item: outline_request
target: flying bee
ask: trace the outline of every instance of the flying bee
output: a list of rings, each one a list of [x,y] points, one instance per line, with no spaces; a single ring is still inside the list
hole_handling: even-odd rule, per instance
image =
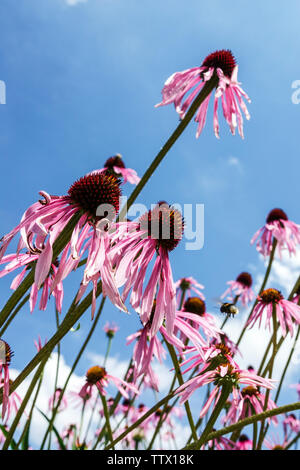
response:
[[[237,308],[235,304],[231,303],[222,303],[220,307],[220,311],[225,314],[229,317],[231,316],[233,317],[239,313],[239,309]]]

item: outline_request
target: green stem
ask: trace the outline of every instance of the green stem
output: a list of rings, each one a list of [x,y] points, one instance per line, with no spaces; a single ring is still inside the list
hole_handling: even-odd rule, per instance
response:
[[[51,353],[57,344],[69,331],[92,303],[92,292],[90,292],[82,302],[73,309],[68,312],[65,317],[61,324],[60,328],[45,345],[36,355],[17,377],[11,386],[11,391],[14,391],[25,379],[44,358],[46,356]],[[96,296],[100,294],[102,286],[98,285]],[[0,403],[2,403],[2,399],[0,397]]]
[[[105,397],[101,392],[99,392],[101,399],[103,407],[104,417],[105,417],[106,425],[107,430],[109,439],[111,443],[111,448],[114,449],[112,429],[111,429],[109,412],[108,409]]]
[[[226,434],[234,432],[239,429],[252,424],[259,421],[264,420],[268,418],[300,409],[300,402],[296,402],[291,404],[278,407],[244,419],[239,421],[236,423],[229,426],[213,432],[209,434],[206,438],[206,442],[213,439],[216,439]],[[199,448],[198,442],[195,442],[185,447],[184,446],[184,450],[191,450]]]
[[[219,398],[217,403],[214,408],[209,420],[200,438],[197,442],[197,445],[196,449],[200,449],[203,444],[207,441],[207,437],[210,433],[224,406],[232,389],[232,385],[227,383],[222,386],[221,394]]]
[[[260,295],[264,289],[268,280],[272,265],[274,258],[276,248],[277,244],[277,241],[274,237],[273,240],[272,248],[266,272],[258,295]],[[247,328],[247,325],[249,320],[258,301],[258,299],[256,299],[251,310],[244,327],[236,344],[238,347],[242,339]]]
[[[179,364],[177,358],[176,353],[173,346],[171,345],[166,341],[165,342],[166,344],[173,363],[178,382],[180,386],[184,384]],[[194,440],[197,440],[198,436],[197,437],[197,432],[195,426],[190,408],[188,400],[184,402],[184,404],[191,431],[193,435]]]
[[[18,424],[24,412],[26,406],[29,400],[34,389],[36,384],[40,377],[44,367],[48,359],[49,355],[48,356],[44,358],[37,370],[28,388],[25,396],[23,399],[19,409],[11,426],[10,427],[9,431],[3,446],[2,450],[7,450],[10,444]]]
[[[124,221],[128,209],[136,199],[154,172],[165,156],[183,132],[193,117],[199,107],[207,97],[218,84],[218,77],[214,74],[210,80],[206,82],[202,89],[190,107],[185,116],[154,159],[137,185],[128,199],[127,204],[122,209],[118,218],[118,220]]]
[[[28,294],[17,306],[13,312],[9,317],[6,322],[3,326],[0,332],[0,337],[2,337],[4,333],[7,329],[9,325],[15,317],[21,308],[26,304],[29,299],[30,295]]]
[[[273,330],[273,353],[270,361],[269,378],[272,378],[273,371],[274,365],[275,357],[278,351],[277,346],[277,327],[276,308],[276,304],[277,303],[273,302],[272,310]],[[263,420],[261,424],[260,433],[257,446],[257,450],[260,450],[263,443],[263,440],[266,433],[265,432],[265,420]],[[267,409],[270,392],[270,389],[267,389],[265,397],[264,407],[264,411],[268,410]]]
[[[39,382],[37,388],[31,407],[27,420],[22,433],[17,444],[17,447],[19,447],[26,433],[30,426],[34,409],[40,390],[42,384],[43,376],[43,371],[42,371]]]
[[[176,391],[173,391],[173,392],[165,397],[157,403],[149,410],[137,420],[130,426],[109,445],[103,450],[109,450],[124,438],[133,430],[141,424],[159,408],[163,405],[173,397]]]
[[[286,364],[282,373],[278,388],[277,387],[277,392],[274,400],[275,402],[276,403],[279,397],[282,385],[289,365],[292,358],[293,354],[295,350],[296,344],[299,337],[300,330],[300,326],[299,325],[297,332],[293,345],[291,350]]]
[[[164,421],[168,415],[167,411],[168,403],[169,402],[166,402],[162,411],[162,413],[157,424],[154,432],[150,442],[147,448],[147,450],[151,450],[152,447],[157,436]],[[169,395],[172,392],[175,385],[176,379],[176,375],[175,373],[169,390]]]
[[[300,431],[295,437],[293,440],[291,440],[285,448],[284,450],[288,450],[293,445],[297,442],[300,437]]]
[[[0,314],[0,326],[4,325],[12,311],[16,306],[21,299],[34,282],[34,274],[35,268],[32,268],[17,289],[13,293],[6,303],[2,310]],[[53,245],[53,260],[55,260],[67,244],[71,237],[73,231],[82,214],[79,212],[73,216],[57,238]]]
[[[103,298],[100,305],[90,330],[82,346],[77,355],[69,373],[65,383],[59,396],[57,403],[55,407],[52,411],[52,415],[47,429],[41,445],[41,451],[45,444],[48,434],[52,428],[53,424],[61,402],[66,389],[70,379],[82,355],[82,354],[86,347],[95,329],[101,315],[103,307],[105,302],[105,298]]]
[[[106,365],[106,362],[110,351],[112,340],[112,339],[110,336],[108,339],[108,342],[105,356],[104,361],[103,367],[107,366]]]

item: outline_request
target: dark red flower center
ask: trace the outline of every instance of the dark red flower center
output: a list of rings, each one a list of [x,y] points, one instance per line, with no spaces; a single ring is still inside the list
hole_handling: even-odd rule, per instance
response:
[[[232,74],[233,70],[236,65],[236,61],[233,55],[230,50],[219,50],[212,53],[206,57],[202,64],[202,66],[209,68],[213,67],[214,69],[219,68],[223,71],[224,75],[230,78]]]
[[[269,223],[274,222],[272,221],[288,220],[288,218],[286,214],[282,209],[276,208],[271,211],[270,212],[267,217],[266,222]]]
[[[7,342],[3,341],[5,340],[0,339],[0,366],[2,362],[2,364],[7,364],[5,365],[9,366],[11,362],[11,358],[12,358],[14,354]]]
[[[96,216],[96,212],[98,207],[105,204],[111,206],[112,210],[107,212],[107,216],[105,211],[105,216],[110,217],[113,212],[116,214],[119,210],[119,199],[121,195],[120,182],[114,175],[107,175],[104,173],[95,173],[83,177],[73,183],[68,192],[71,202],[77,205],[85,212],[94,217]]]
[[[95,384],[102,379],[106,377],[107,373],[105,369],[105,368],[98,366],[93,366],[88,370],[86,374],[86,378],[88,383],[93,385]]]
[[[184,227],[184,223],[181,212],[164,203],[162,204],[157,204],[154,209],[140,217],[140,230],[145,231],[149,238],[156,240],[156,244],[157,248],[161,247],[168,251],[172,251],[178,244],[182,237]]]
[[[250,396],[255,396],[259,395],[259,391],[256,387],[252,386],[247,386],[246,388],[245,386],[241,392],[241,393],[243,397]]]
[[[180,289],[185,291],[186,290],[190,288],[191,284],[192,283],[185,278],[182,278],[181,281],[180,285]]]
[[[239,442],[245,442],[249,441],[249,437],[245,434],[241,434],[239,438]]]
[[[241,272],[236,279],[236,281],[243,285],[243,286],[248,287],[250,288],[252,285],[252,276],[247,272]]]
[[[124,163],[120,154],[116,154],[115,156],[108,158],[104,165],[105,168],[113,169],[114,166],[121,168],[126,168]]]
[[[222,355],[232,355],[230,348],[223,343],[217,343],[216,345],[215,343],[215,348],[220,350]]]
[[[265,290],[259,295],[264,303],[268,303],[279,302],[283,297],[280,291],[276,289],[272,288],[270,288]]]
[[[183,309],[184,311],[196,314],[201,316],[205,314],[206,308],[205,302],[201,299],[198,297],[190,297],[185,301]]]

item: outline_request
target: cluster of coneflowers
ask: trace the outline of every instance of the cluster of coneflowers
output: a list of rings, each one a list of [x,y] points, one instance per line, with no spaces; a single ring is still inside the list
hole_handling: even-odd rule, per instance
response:
[[[226,315],[223,325],[219,327],[214,316],[206,310],[204,286],[190,276],[174,281],[172,271],[172,252],[179,246],[184,233],[185,222],[179,210],[165,201],[160,201],[136,220],[132,221],[120,216],[120,206],[123,184],[128,182],[137,186],[130,201],[134,200],[149,177],[149,172],[140,180],[135,170],[126,167],[121,155],[117,154],[106,161],[103,168],[92,171],[71,184],[65,195],[59,196],[40,190],[40,198],[25,211],[18,225],[1,239],[0,254],[0,277],[13,274],[11,286],[14,292],[0,314],[0,368],[2,412],[3,423],[0,436],[5,448],[12,444],[12,437],[27,403],[20,398],[9,376],[12,354],[11,346],[6,342],[5,333],[27,291],[30,311],[35,309],[46,310],[52,294],[57,313],[68,312],[53,338],[43,345],[39,338],[36,359],[25,368],[17,385],[39,364],[44,365],[51,352],[82,314],[90,307],[92,322],[98,322],[103,307],[96,301],[100,293],[122,312],[135,311],[139,318],[140,328],[127,337],[127,345],[134,344],[129,368],[123,378],[117,377],[106,363],[109,348],[118,327],[109,323],[104,327],[110,345],[103,363],[91,365],[80,388],[71,394],[82,407],[82,417],[86,410],[91,409],[91,417],[84,435],[81,424],[67,423],[58,441],[59,448],[111,448],[118,444],[122,448],[150,448],[154,445],[163,446],[163,439],[176,446],[176,426],[172,418],[187,416],[192,433],[187,443],[201,449],[237,449],[259,448],[263,445],[269,425],[278,423],[274,394],[275,382],[272,377],[275,357],[280,346],[277,332],[293,337],[300,324],[299,280],[287,300],[277,288],[265,288],[275,253],[281,255],[285,249],[293,257],[300,242],[300,226],[290,220],[282,209],[273,209],[268,215],[265,224],[251,240],[269,264],[262,288],[256,292],[249,272],[241,272],[235,280],[228,281],[228,287],[221,297],[223,301],[221,311]],[[164,84],[160,106],[173,103],[181,121],[174,135],[178,138],[185,124],[195,115],[198,137],[204,128],[210,98],[213,94],[213,126],[215,134],[219,138],[218,106],[220,101],[224,117],[232,134],[237,130],[244,137],[242,112],[248,120],[249,114],[244,100],[251,102],[237,80],[237,64],[230,50],[220,50],[209,55],[199,66],[173,74]],[[262,323],[270,330],[271,343],[259,371],[239,367],[239,344],[246,330]],[[160,381],[154,364],[166,362],[168,357],[172,359],[174,377],[170,392],[161,405],[150,408],[136,403],[145,389],[150,388],[156,393],[160,391]],[[239,306],[248,309],[251,302],[255,302],[236,345],[225,333],[223,327],[230,316],[236,317]],[[69,407],[66,397],[66,387],[57,387],[49,402],[50,423],[42,445],[53,434],[55,416]],[[242,432],[243,427],[229,438],[214,435],[216,423],[233,425],[248,418],[253,419],[256,439],[248,439]],[[63,302],[65,281],[78,269],[81,273],[81,282],[70,308],[66,310]],[[299,423],[294,415],[287,415],[284,422],[284,442],[292,441],[289,431],[299,433]],[[167,152],[164,146],[148,171],[152,172]],[[99,423],[92,436],[89,432],[94,412],[99,417]],[[263,414],[259,436],[255,416]],[[19,446],[27,436],[25,429],[21,434]],[[111,396],[111,384],[116,387],[116,397]],[[206,394],[203,404],[198,405],[204,389]],[[191,409],[189,399],[196,403]],[[16,247],[9,253],[14,241]],[[32,416],[31,410],[28,416],[29,423]]]

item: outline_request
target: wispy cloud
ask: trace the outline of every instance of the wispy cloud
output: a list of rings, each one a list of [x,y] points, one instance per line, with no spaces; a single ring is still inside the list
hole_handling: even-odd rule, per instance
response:
[[[74,6],[80,3],[85,3],[88,1],[86,0],[65,0],[66,4],[70,6]]]

